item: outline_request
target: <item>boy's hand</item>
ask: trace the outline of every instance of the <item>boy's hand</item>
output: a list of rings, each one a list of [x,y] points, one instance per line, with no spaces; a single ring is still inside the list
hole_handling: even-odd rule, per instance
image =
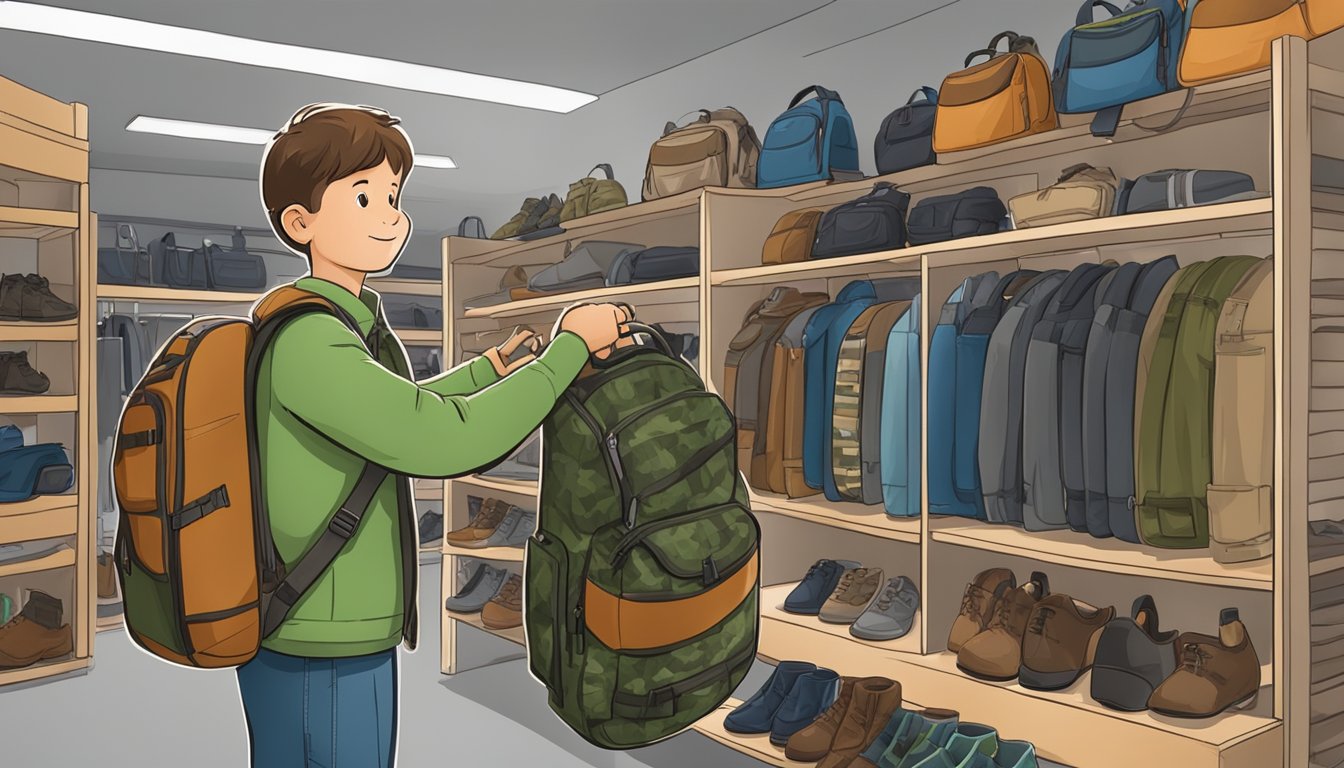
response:
[[[541,340],[530,329],[517,329],[508,340],[496,347],[486,350],[483,354],[491,363],[497,375],[501,378],[534,360],[541,346]]]
[[[576,304],[566,309],[557,321],[554,332],[556,334],[566,331],[574,333],[584,340],[590,353],[596,353],[613,347],[618,339],[629,332],[628,324],[634,317],[633,309],[628,305],[622,304],[604,303],[602,304]]]

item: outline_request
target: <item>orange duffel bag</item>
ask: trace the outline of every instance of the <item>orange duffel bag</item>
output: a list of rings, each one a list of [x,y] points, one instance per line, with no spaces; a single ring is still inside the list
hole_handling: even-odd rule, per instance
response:
[[[1250,72],[1270,66],[1272,41],[1284,35],[1310,37],[1303,5],[1299,0],[1199,0],[1190,15],[1190,29],[1182,52],[1178,75],[1179,82],[1185,86],[1193,86]],[[1341,0],[1329,0],[1325,5],[1332,6],[1332,13],[1321,16],[1333,15]]]
[[[1022,136],[1052,130],[1058,126],[1058,118],[1053,100],[1050,71],[1033,39],[1010,32],[1003,32],[994,38],[987,48],[971,53],[964,62],[968,68],[950,75],[944,80],[939,95],[932,146],[937,154],[987,146]],[[989,55],[991,60],[972,67],[970,62],[983,55]],[[997,51],[997,45],[1004,40],[1008,40],[1009,52]]]

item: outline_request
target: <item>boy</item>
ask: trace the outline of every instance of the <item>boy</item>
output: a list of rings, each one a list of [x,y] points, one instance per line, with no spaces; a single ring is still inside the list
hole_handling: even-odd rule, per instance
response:
[[[608,304],[575,306],[561,315],[548,349],[509,364],[505,360],[523,344],[535,353],[538,341],[525,331],[480,357],[428,381],[413,383],[405,350],[387,326],[377,294],[363,285],[368,274],[387,270],[401,254],[412,226],[399,204],[413,161],[412,145],[395,118],[378,109],[321,103],[301,109],[268,145],[262,161],[261,196],[276,235],[310,261],[310,273],[295,286],[325,296],[349,317],[309,312],[287,323],[266,351],[259,370],[256,411],[262,481],[276,547],[289,567],[315,543],[369,461],[393,472],[379,487],[357,532],[252,661],[236,670],[254,767],[389,768],[395,760],[397,709],[397,644],[414,650],[417,635],[414,513],[405,476],[444,477],[470,472],[503,456],[536,429],[592,353],[613,346],[630,316],[628,308]]]

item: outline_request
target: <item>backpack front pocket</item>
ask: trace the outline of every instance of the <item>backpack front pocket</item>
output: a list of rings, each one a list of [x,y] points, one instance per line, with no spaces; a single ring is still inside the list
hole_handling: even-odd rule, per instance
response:
[[[140,400],[128,406],[123,416],[115,447],[113,466],[118,503],[130,535],[130,554],[150,573],[161,577],[166,573],[163,499],[168,497],[167,474],[168,441],[164,426],[166,422],[165,403],[158,395],[148,391]]]
[[[527,540],[525,560],[525,628],[530,670],[537,679],[547,686],[557,705],[563,706],[564,696],[563,679],[564,653],[570,619],[567,552],[559,542],[541,533]]]

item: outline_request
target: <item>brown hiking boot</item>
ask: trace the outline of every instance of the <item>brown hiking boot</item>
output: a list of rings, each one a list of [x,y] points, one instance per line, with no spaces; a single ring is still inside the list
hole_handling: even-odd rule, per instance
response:
[[[858,568],[846,570],[835,589],[820,610],[818,617],[822,622],[838,624],[852,624],[865,610],[884,583],[883,572],[881,568]]]
[[[1062,594],[1052,594],[1035,604],[1029,618],[1022,646],[1022,660],[1018,675],[1021,686],[1038,690],[1059,690],[1073,684],[1092,663],[1096,642],[1104,626],[1116,616],[1114,607],[1097,608]]]
[[[843,768],[851,763],[879,734],[902,702],[900,683],[883,677],[868,677],[855,682],[852,698],[831,745],[829,753],[818,763],[817,768]]]
[[[99,598],[111,599],[116,597],[118,588],[115,564],[112,555],[108,553],[99,553],[97,560],[97,594]]]
[[[479,548],[484,546],[483,542],[490,537],[503,519],[509,508],[509,503],[493,498],[487,498],[481,503],[480,510],[466,527],[447,532],[444,539],[451,545],[469,548]]]
[[[816,762],[827,755],[848,709],[858,678],[844,677],[841,681],[841,688],[836,700],[824,714],[810,725],[790,736],[786,745],[785,753],[789,760],[808,762]]]
[[[958,652],[965,643],[985,629],[995,612],[998,602],[1004,594],[1016,587],[1016,578],[1010,569],[996,568],[981,572],[965,589],[959,614],[952,625],[946,648],[953,653]]]
[[[0,668],[12,668],[25,667],[40,661],[63,657],[73,653],[73,634],[69,624],[62,624],[62,602],[47,594],[34,590],[20,613],[0,628]]]
[[[985,631],[966,642],[958,653],[957,666],[971,676],[996,681],[1007,681],[1017,677],[1021,663],[1023,637],[1032,611],[1038,602],[1049,594],[1048,581],[1045,575],[1034,571],[1029,582],[1009,592],[997,602],[996,610]]]
[[[522,581],[520,575],[512,574],[497,595],[483,607],[481,614],[481,619],[484,626],[490,629],[499,630],[515,628],[522,625]]]
[[[1148,704],[1153,711],[1172,716],[1193,718],[1214,716],[1229,708],[1248,709],[1255,706],[1261,681],[1261,672],[1257,655],[1236,608],[1227,608],[1221,612],[1219,636],[1212,636],[1195,633],[1183,633],[1177,644],[1181,650],[1180,667],[1151,694]]]

